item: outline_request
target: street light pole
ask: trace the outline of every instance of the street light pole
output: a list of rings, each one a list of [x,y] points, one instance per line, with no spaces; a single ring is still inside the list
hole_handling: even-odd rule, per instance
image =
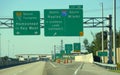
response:
[[[114,64],[116,64],[116,0],[113,0],[113,26],[114,24],[113,28],[114,26],[113,35],[113,45],[114,57]]]
[[[54,45],[54,60],[56,60],[56,45]]]
[[[8,58],[9,56],[9,47],[10,41],[8,39]]]
[[[1,48],[2,50],[1,43],[1,32],[0,35],[0,58],[1,56]]]
[[[102,52],[104,52],[104,24],[103,20],[104,14],[103,6],[103,2],[101,3],[102,9]],[[104,63],[104,56],[102,56],[102,63]]]

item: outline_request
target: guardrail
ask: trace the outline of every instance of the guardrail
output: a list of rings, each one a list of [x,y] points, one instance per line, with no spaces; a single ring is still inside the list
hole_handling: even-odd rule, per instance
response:
[[[94,62],[94,64],[98,65],[107,69],[114,70],[118,70],[119,69],[116,64],[106,64],[104,63]]]
[[[0,69],[2,69],[12,67],[21,65],[26,64],[37,62],[39,61],[6,61],[2,63],[0,63]]]

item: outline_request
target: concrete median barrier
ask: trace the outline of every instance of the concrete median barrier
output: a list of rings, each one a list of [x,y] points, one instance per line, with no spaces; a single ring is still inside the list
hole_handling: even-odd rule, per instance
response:
[[[75,61],[78,62],[86,62],[93,63],[93,54],[91,53],[89,54],[83,55],[75,56]]]

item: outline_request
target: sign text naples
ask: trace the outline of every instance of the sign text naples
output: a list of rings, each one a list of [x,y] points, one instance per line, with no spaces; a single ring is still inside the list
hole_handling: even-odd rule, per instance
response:
[[[45,36],[80,36],[81,33],[83,33],[83,10],[81,9],[45,9],[44,12],[44,21],[45,27],[44,32],[45,30]]]

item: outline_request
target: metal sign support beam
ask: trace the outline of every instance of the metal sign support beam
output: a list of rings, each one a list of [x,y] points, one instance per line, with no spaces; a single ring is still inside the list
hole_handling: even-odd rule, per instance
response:
[[[113,16],[109,15],[109,26],[108,39],[108,64],[113,64],[112,55],[112,17]]]
[[[101,24],[104,22],[109,20],[109,17],[102,17],[104,18],[100,17],[85,17],[83,18],[84,22],[83,20],[84,28],[100,28],[104,26],[100,25]],[[4,29],[13,28],[14,27],[13,24],[13,18],[0,18],[0,29]],[[44,28],[44,18],[40,18],[40,23],[41,21],[40,25],[41,24],[40,28]],[[109,25],[105,25],[104,27],[109,27]],[[103,18],[103,22],[102,20]]]

